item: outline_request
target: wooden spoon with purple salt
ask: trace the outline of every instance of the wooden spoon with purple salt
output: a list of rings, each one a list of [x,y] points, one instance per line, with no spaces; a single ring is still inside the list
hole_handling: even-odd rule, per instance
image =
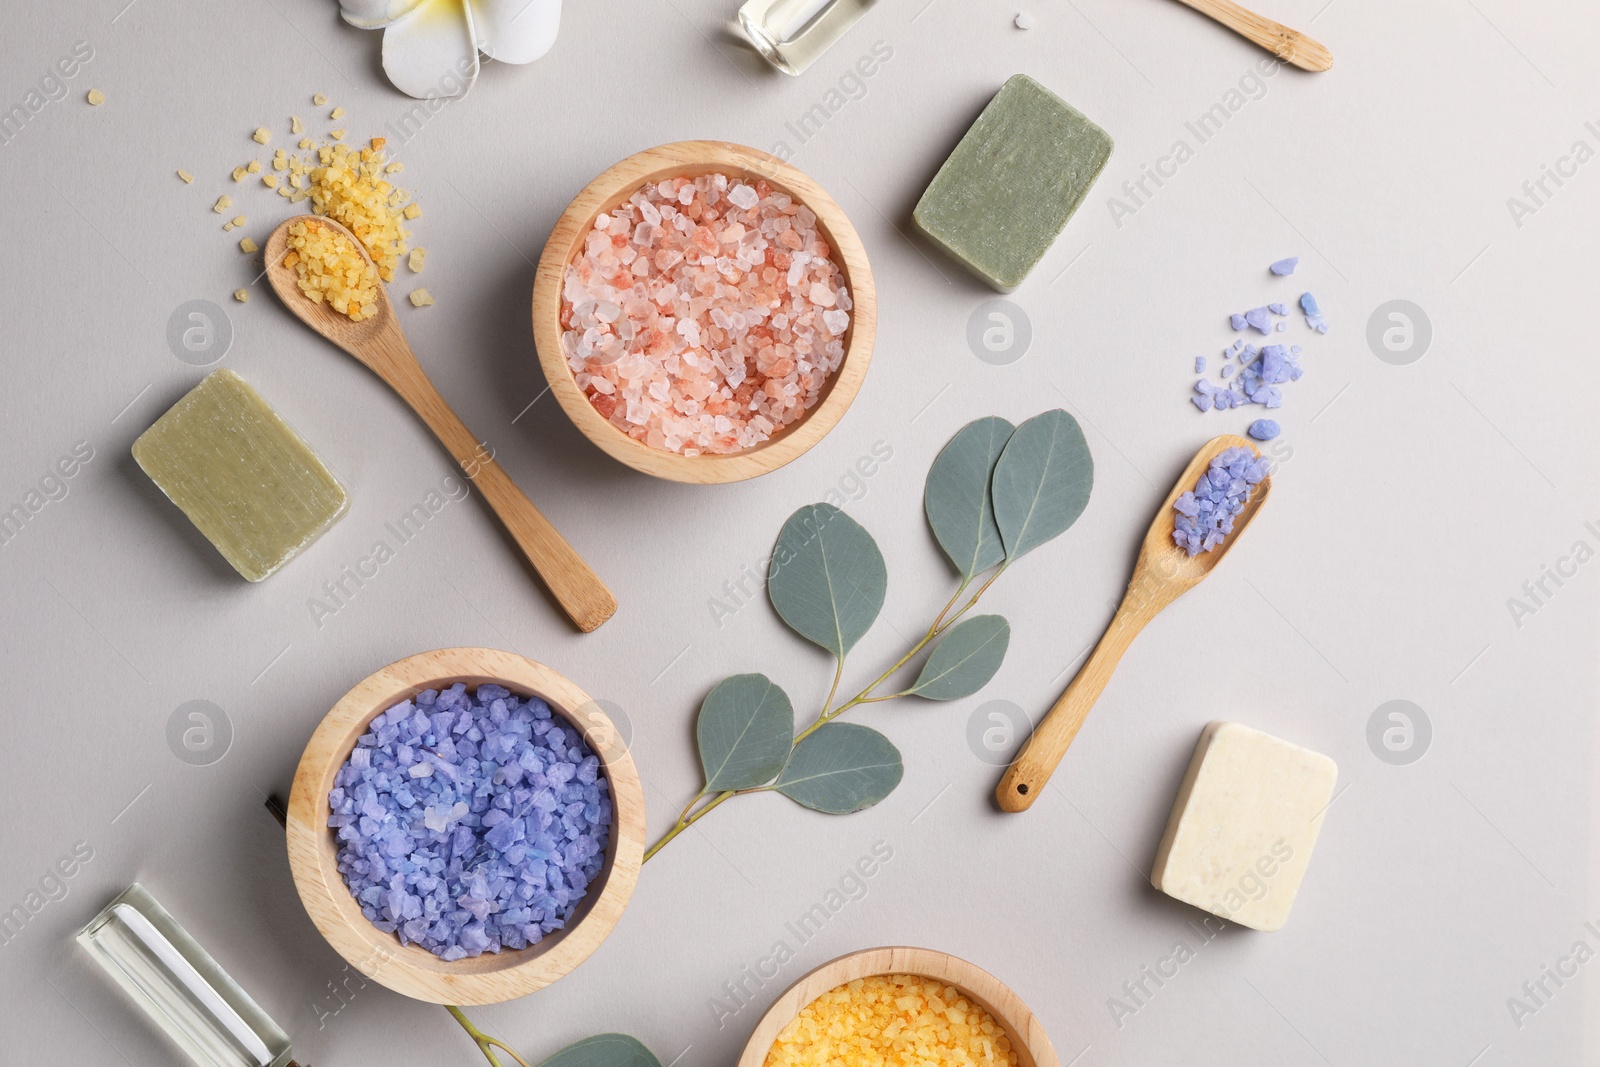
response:
[[[1037,727],[996,788],[996,801],[1002,810],[1015,813],[1029,809],[1045,787],[1132,641],[1159,612],[1205,578],[1216,567],[1263,505],[1271,489],[1270,465],[1245,438],[1221,434],[1197,452],[1158,511],[1146,535],[1124,599],[1086,663]]]
[[[328,218],[300,216],[286,220],[272,233],[264,249],[267,279],[287,307],[302,321],[373,371],[411,407],[444,445],[493,510],[560,607],[580,631],[591,632],[611,617],[618,606],[611,591],[495,461],[492,450],[468,429],[434,387],[413,355],[366,249],[352,233]]]

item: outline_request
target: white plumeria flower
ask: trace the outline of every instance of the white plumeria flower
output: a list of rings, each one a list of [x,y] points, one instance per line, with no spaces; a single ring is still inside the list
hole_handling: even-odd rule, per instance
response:
[[[384,29],[382,57],[385,72],[396,87],[408,95],[420,99],[463,96],[471,87],[479,71],[479,51],[499,62],[525,64],[542,57],[554,43],[559,26],[561,0],[340,0],[341,15],[348,24],[367,29]]]

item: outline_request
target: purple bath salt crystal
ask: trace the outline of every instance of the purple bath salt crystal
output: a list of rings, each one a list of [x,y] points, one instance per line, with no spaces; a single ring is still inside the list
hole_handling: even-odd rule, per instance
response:
[[[1194,373],[1199,374],[1205,372],[1207,367],[1207,358],[1202,355],[1194,358]]]
[[[1245,315],[1240,313],[1235,313],[1230,316],[1230,322],[1233,329],[1239,331],[1245,329],[1247,324]]]
[[[1247,430],[1248,435],[1255,440],[1264,442],[1276,438],[1281,431],[1279,423],[1270,419],[1256,419]]]
[[[1276,332],[1285,332],[1287,328],[1286,323],[1282,322],[1278,322],[1275,326]]]
[[[1202,412],[1207,412],[1212,410],[1214,401],[1212,396],[1208,395],[1201,395],[1190,398],[1193,404]]]
[[[1271,333],[1270,308],[1263,306],[1247,310],[1243,316],[1246,324],[1261,334]]]
[[[1327,333],[1328,329],[1320,305],[1312,293],[1304,292],[1300,299],[1300,304],[1305,316],[1308,327],[1319,333]]]
[[[1287,257],[1271,264],[1269,269],[1272,274],[1280,276],[1293,275],[1299,263],[1298,257]]]
[[[609,785],[587,743],[540,699],[515,696],[501,686],[486,683],[470,694],[460,682],[442,692],[428,690],[375,718],[338,774],[329,796],[329,825],[337,830],[338,868],[365,915],[377,928],[450,961],[532,944],[562,927],[603,867],[613,819]]]
[[[1280,302],[1275,302],[1267,305],[1269,309],[1274,315],[1281,316],[1287,315],[1288,309],[1286,305]]]
[[[1192,491],[1180,494],[1172,506],[1179,516],[1174,520],[1173,541],[1191,556],[1212,550],[1233,532],[1235,519],[1249,500],[1253,488],[1265,478],[1269,464],[1250,448],[1234,447],[1219,453],[1200,477]],[[1257,426],[1271,420],[1260,420],[1250,428],[1253,434]],[[1273,422],[1274,436],[1277,428]]]

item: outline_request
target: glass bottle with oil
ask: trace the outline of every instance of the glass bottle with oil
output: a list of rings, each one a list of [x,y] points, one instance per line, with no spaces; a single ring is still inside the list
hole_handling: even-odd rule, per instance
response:
[[[294,1067],[288,1036],[141,885],[134,884],[99,913],[77,936],[78,943],[198,1067]]]
[[[798,75],[813,63],[864,15],[878,0],[747,0],[738,13],[741,28],[756,49],[777,68],[791,75]]]

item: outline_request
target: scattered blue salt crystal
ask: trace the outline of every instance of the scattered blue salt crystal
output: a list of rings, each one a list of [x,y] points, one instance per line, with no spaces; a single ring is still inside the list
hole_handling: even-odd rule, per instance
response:
[[[1320,333],[1326,333],[1328,329],[1318,302],[1312,293],[1304,292],[1300,299],[1300,304],[1305,316],[1308,327]]]
[[[1280,424],[1271,419],[1257,419],[1249,427],[1247,432],[1250,437],[1258,441],[1268,441],[1277,437],[1281,431]]]
[[[1275,302],[1267,305],[1269,309],[1274,315],[1283,316],[1288,313],[1288,309],[1286,305],[1280,302]]]
[[[1243,315],[1244,322],[1259,333],[1266,334],[1271,332],[1270,316],[1270,309],[1264,306],[1248,310]]]
[[[1200,374],[1205,372],[1207,368],[1207,359],[1204,355],[1195,357],[1194,364],[1194,373]]]
[[[1205,379],[1200,379],[1196,381],[1194,388],[1197,393],[1204,395],[1208,395],[1214,391],[1215,387],[1212,383]]]
[[[1220,374],[1223,379],[1230,378],[1234,371],[1234,366],[1230,364],[1222,366]]]
[[[1213,459],[1207,470],[1196,483],[1194,490],[1180,494],[1172,506],[1180,514],[1174,523],[1173,541],[1191,556],[1204,551],[1211,551],[1234,531],[1234,519],[1242,511],[1253,489],[1267,474],[1269,464],[1251,449],[1238,447],[1225,450]]]
[[[1244,314],[1235,313],[1230,316],[1230,322],[1233,330],[1240,331],[1246,328],[1246,318]]]
[[[1206,412],[1211,410],[1213,406],[1213,397],[1208,395],[1201,395],[1190,398],[1192,401],[1201,412]]]
[[[1282,322],[1278,322],[1275,327],[1277,332],[1285,332],[1287,328],[1286,323]]]
[[[366,917],[377,928],[450,960],[529,946],[562,927],[603,866],[613,815],[609,786],[599,769],[599,761],[578,733],[540,700],[517,697],[501,686],[486,683],[470,694],[460,682],[443,692],[428,690],[376,717],[338,773],[329,797],[339,870]]]
[[[1270,265],[1269,269],[1272,274],[1282,276],[1292,275],[1297,267],[1299,262],[1298,257],[1289,257],[1275,262]]]

